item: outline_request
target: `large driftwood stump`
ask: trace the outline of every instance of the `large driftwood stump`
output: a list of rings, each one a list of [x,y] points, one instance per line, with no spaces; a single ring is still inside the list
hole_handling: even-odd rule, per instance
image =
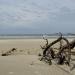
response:
[[[73,52],[71,52],[71,48],[72,50],[75,46],[75,40],[74,40],[70,42],[66,39],[68,38],[62,37],[62,35],[60,35],[60,37],[54,41],[49,44],[46,45],[44,49],[43,47],[44,51],[43,49],[43,56],[41,60],[44,58],[44,59],[52,61],[50,60],[55,59],[57,59],[58,57],[59,61],[57,61],[61,64],[65,62],[65,60],[67,64],[70,65],[71,54],[73,54]],[[58,49],[58,53],[54,53],[54,51],[52,47],[54,45],[57,43],[60,42],[60,48]],[[63,40],[67,43],[63,45],[62,45],[62,40]],[[53,54],[52,55],[52,53],[53,53]]]

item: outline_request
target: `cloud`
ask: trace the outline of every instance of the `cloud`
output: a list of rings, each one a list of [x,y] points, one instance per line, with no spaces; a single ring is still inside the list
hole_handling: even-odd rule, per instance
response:
[[[29,24],[29,27],[31,27],[30,24],[32,25],[33,22],[35,22],[36,20],[42,20],[43,19],[46,18],[46,14],[45,13],[42,13],[42,10],[39,10],[39,9],[36,10],[35,8],[33,9],[33,7],[32,4],[30,4],[29,2],[27,2],[28,3],[28,5],[24,5],[26,4],[24,0],[22,0],[22,2],[18,2],[17,0],[16,1],[17,1],[17,3],[16,4],[14,4],[15,1],[11,2],[9,0],[7,0],[7,2],[6,1],[3,2],[2,0],[2,3],[3,5],[2,4],[0,9],[1,9],[0,16],[2,17],[0,19],[1,24],[9,26],[10,25],[12,26],[13,25],[13,26],[25,26],[28,27]],[[5,3],[6,2],[6,3]],[[22,3],[22,4],[21,3]]]
[[[47,33],[52,32],[55,31],[53,32],[63,31],[64,27],[65,28],[64,32],[66,32],[66,28],[68,27],[67,33],[68,31],[69,33],[69,29],[73,27],[74,28],[75,21],[74,23],[75,15],[75,1],[73,0],[59,0],[61,1],[57,0],[0,0],[0,29],[1,33],[3,29],[4,32],[4,30],[8,30],[8,33],[11,29],[12,31],[10,32],[13,32],[13,30],[17,32],[25,32],[23,31],[28,32],[26,31],[31,32],[32,30],[33,34],[35,30],[36,33],[49,32]],[[72,31],[71,29],[71,33]]]

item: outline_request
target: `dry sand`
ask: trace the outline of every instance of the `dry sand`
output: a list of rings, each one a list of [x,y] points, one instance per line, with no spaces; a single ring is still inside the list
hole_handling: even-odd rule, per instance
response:
[[[64,65],[62,66],[54,64],[50,66],[44,62],[40,61],[39,61],[38,57],[39,59],[38,54],[39,52],[43,52],[42,51],[40,47],[41,44],[43,46],[45,43],[46,42],[42,39],[2,39],[4,40],[0,40],[0,54],[1,54],[7,51],[12,49],[13,48],[17,48],[17,50],[13,53],[11,54],[13,55],[7,56],[0,56],[0,75],[72,75],[70,74],[74,75],[75,71],[73,68],[73,71],[70,71],[70,68],[68,66]],[[54,40],[56,39],[49,39],[49,43],[50,42]]]
[[[17,48],[17,50],[16,54],[20,54],[18,53],[22,54],[26,54],[30,53],[31,54],[35,54],[39,51],[42,51],[40,49],[40,45],[43,44],[43,40],[39,39],[6,39],[4,40],[0,40],[0,54],[7,51],[12,49],[13,48]]]

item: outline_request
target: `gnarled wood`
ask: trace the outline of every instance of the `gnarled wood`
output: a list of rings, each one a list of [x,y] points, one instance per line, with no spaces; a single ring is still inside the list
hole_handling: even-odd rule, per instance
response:
[[[12,49],[2,54],[1,56],[6,56],[11,55],[11,52],[13,52],[17,49],[16,48],[12,48]]]

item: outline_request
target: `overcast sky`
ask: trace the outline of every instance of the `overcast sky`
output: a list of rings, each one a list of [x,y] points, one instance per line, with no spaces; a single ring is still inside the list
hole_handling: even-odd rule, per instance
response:
[[[0,34],[7,34],[7,33],[9,34],[14,33],[12,34],[17,33],[15,34],[19,33],[17,34],[23,33],[21,34],[25,33],[23,34],[28,33],[26,34],[30,33],[28,34],[33,33],[55,33],[60,32],[67,33],[72,32],[70,33],[75,33],[75,0],[0,0]]]

